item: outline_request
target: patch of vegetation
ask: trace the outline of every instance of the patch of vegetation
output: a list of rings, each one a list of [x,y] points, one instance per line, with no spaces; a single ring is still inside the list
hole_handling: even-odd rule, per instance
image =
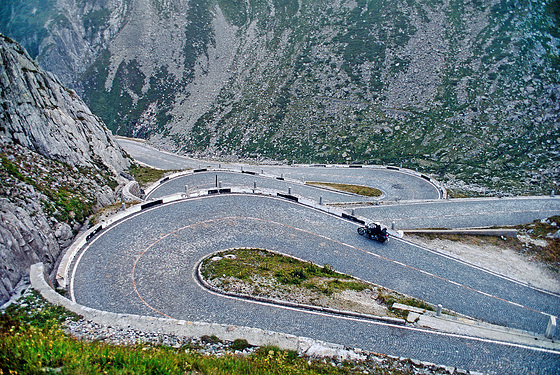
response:
[[[235,351],[242,351],[252,346],[246,341],[248,340],[244,339],[235,339],[230,346],[230,350],[231,349]]]
[[[1,312],[0,319],[0,335],[4,335],[19,329],[27,327],[32,327],[40,329],[49,329],[57,326],[61,323],[68,319],[77,320],[81,317],[66,310],[62,307],[47,303],[38,293],[33,291],[25,296],[20,298],[17,303],[9,305],[6,309]]]
[[[110,9],[106,8],[96,10],[92,10],[85,14],[83,18],[83,23],[86,34],[88,38],[92,39],[107,26],[110,18]]]
[[[463,190],[455,189],[447,189],[448,197],[451,198],[465,198],[482,197],[486,195],[476,191]]]
[[[359,292],[366,290],[374,290],[378,292],[377,301],[390,308],[395,301],[412,306],[434,310],[426,303],[386,289],[382,287],[361,281],[350,276],[336,272],[331,265],[319,266],[309,262],[303,261],[287,256],[261,249],[233,249],[217,253],[203,260],[201,266],[201,275],[208,280],[220,279],[226,285],[234,278],[248,285],[255,286],[257,290],[281,288],[285,286],[311,290],[323,296],[331,297],[336,293],[348,290]],[[263,284],[263,280],[268,280],[273,282]],[[397,310],[394,315],[401,316]]]
[[[72,168],[65,164],[44,158],[37,154],[17,147],[5,146],[0,152],[0,196],[6,195],[9,190],[22,188],[23,184],[28,185],[46,197],[40,201],[46,213],[61,222],[74,223],[83,223],[92,212],[96,202],[94,192],[88,191],[84,183],[85,178],[94,180],[101,186],[115,181],[96,171],[85,169],[79,170]],[[24,196],[18,196],[18,199],[24,199]]]
[[[5,155],[1,155],[1,164],[3,169],[10,175],[21,181],[26,182],[30,182],[31,180],[24,177],[19,171],[18,167],[13,164]]]
[[[548,234],[553,234],[559,230],[560,230],[560,216],[552,216],[545,220],[536,220],[531,223],[517,226],[516,228],[523,230],[528,234],[535,238],[546,238]]]
[[[341,191],[348,192],[364,196],[373,197],[378,197],[382,195],[382,191],[378,189],[366,186],[361,185],[347,184],[339,183],[319,182],[307,181],[306,184],[317,186],[325,187]]]
[[[126,172],[132,175],[141,186],[146,186],[150,184],[159,180],[164,177],[165,173],[169,173],[170,171],[155,169],[150,167],[133,164]]]
[[[244,0],[218,0],[218,4],[226,17],[230,23],[236,26],[240,27],[246,23],[248,19],[246,6]]]
[[[289,285],[299,285],[304,281],[310,282],[316,278],[328,278],[334,280],[347,280],[352,279],[348,276],[334,271],[331,266],[327,265],[321,267],[309,262],[302,261],[294,258],[265,250],[259,249],[236,249],[231,251],[226,251],[216,254],[211,258],[206,258],[201,265],[201,270],[203,277],[210,280],[222,277],[226,278],[231,277],[250,282],[252,276],[259,276],[265,278],[272,278],[280,284]],[[218,260],[212,260],[216,257],[222,258]]]
[[[560,271],[560,238],[555,238],[552,236],[560,230],[560,216],[553,216],[545,220],[536,220],[532,223],[518,226],[519,232],[528,235],[532,238],[537,239],[546,240],[549,244],[545,247],[528,244],[525,244],[523,250],[533,255],[556,271]]]
[[[371,362],[344,362],[338,367],[319,360],[299,357],[296,351],[283,350],[271,346],[258,348],[254,354],[247,356],[237,356],[229,353],[222,357],[207,356],[188,346],[178,348],[140,343],[133,346],[116,346],[95,341],[89,342],[78,340],[65,334],[63,330],[65,320],[79,318],[59,307],[51,306],[34,292],[0,313],[0,372],[4,374],[60,373],[67,374],[179,374],[317,374],[329,375],[350,374],[367,369],[373,371],[379,366],[379,361]],[[390,368],[393,374],[406,374],[409,370],[398,370],[399,362],[384,364],[384,369]],[[241,350],[249,346],[245,339],[237,339],[229,347],[233,350]],[[216,342],[216,336],[207,338]]]

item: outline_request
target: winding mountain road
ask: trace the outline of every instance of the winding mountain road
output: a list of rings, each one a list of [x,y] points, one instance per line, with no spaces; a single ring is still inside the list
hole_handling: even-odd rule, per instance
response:
[[[248,326],[313,338],[378,352],[489,373],[559,373],[560,351],[499,342],[364,319],[337,316],[249,301],[215,294],[200,286],[193,273],[200,259],[217,251],[237,247],[257,247],[285,253],[320,264],[330,264],[337,270],[488,322],[533,332],[544,332],[550,315],[560,316],[560,295],[540,290],[397,238],[380,245],[356,234],[357,224],[317,209],[284,199],[250,194],[223,194],[180,200],[141,211],[110,226],[88,243],[74,263],[70,286],[72,300],[83,305],[106,311]],[[356,202],[356,214],[378,221],[397,222],[399,227],[465,227],[488,221],[493,225],[522,223],[560,213],[560,199],[548,197],[484,200],[441,200],[441,190],[427,179],[407,173],[382,169],[317,167],[239,166],[257,171],[256,175],[221,171],[203,171],[171,179],[150,192],[150,199],[190,189],[214,188],[217,179],[225,186],[241,185],[286,191],[311,199],[323,199],[325,203]],[[384,200],[380,205],[364,204],[364,198],[318,189],[295,181],[320,179],[324,181],[355,183],[381,188],[385,196],[368,201]],[[139,157],[122,144],[135,158]],[[283,175],[284,181],[273,177]]]

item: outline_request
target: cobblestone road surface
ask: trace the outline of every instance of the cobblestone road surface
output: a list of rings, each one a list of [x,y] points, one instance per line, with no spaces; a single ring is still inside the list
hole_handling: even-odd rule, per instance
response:
[[[560,354],[498,343],[355,319],[342,318],[254,303],[213,294],[199,286],[193,278],[194,268],[200,259],[212,252],[235,247],[260,247],[293,255],[320,264],[330,264],[336,269],[451,309],[470,316],[506,326],[540,332],[546,328],[547,314],[560,315],[560,298],[556,295],[542,292],[455,261],[394,238],[385,246],[356,235],[356,224],[286,200],[247,195],[222,195],[210,197],[190,199],[149,209],[106,229],[85,249],[76,266],[71,285],[72,295],[78,303],[102,310],[249,326],[314,338],[383,353],[492,373],[557,373]]]

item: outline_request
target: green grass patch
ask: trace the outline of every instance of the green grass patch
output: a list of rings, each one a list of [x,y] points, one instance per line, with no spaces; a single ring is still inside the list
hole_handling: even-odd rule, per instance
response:
[[[297,353],[273,348],[261,348],[254,354],[248,357],[229,355],[220,358],[207,356],[182,348],[178,349],[164,346],[154,346],[141,344],[131,347],[110,345],[97,342],[90,343],[79,341],[65,335],[59,327],[40,329],[33,327],[25,327],[0,336],[0,367],[3,373],[26,374],[39,373],[89,374],[250,374],[349,374],[350,370],[343,368],[339,369],[329,364],[297,357]]]
[[[326,277],[327,281],[338,280],[350,280],[352,277],[334,271],[330,265],[318,266],[310,262],[303,261],[287,256],[260,249],[236,249],[222,252],[204,260],[201,266],[202,276],[210,280],[217,278],[226,278],[233,277],[251,284],[253,275],[273,279],[278,283],[284,285],[299,285],[305,281],[308,288],[314,287],[319,288]],[[353,284],[350,288],[357,288]],[[364,289],[368,285],[364,283]]]
[[[308,181],[306,184],[315,186],[324,187],[340,191],[348,192],[364,196],[373,197],[378,197],[382,195],[382,191],[378,189],[366,186],[360,185],[349,184],[337,183],[321,182]]]
[[[92,342],[81,341],[69,336],[63,332],[63,321],[74,316],[61,308],[49,304],[36,294],[32,294],[0,313],[0,374],[33,374],[50,373],[73,374],[334,374],[350,374],[358,363],[345,363],[340,367],[336,367],[322,361],[299,357],[295,351],[282,350],[275,347],[260,347],[255,353],[248,356],[240,356],[228,354],[222,357],[209,356],[199,353],[197,349],[188,345],[178,348],[141,343],[131,346],[117,346],[96,341]],[[249,346],[246,340],[239,339],[230,344],[230,350],[243,350]],[[219,342],[218,338],[212,336],[205,339],[211,342]]]
[[[454,198],[465,198],[482,197],[486,196],[486,195],[479,192],[466,190],[448,189],[447,188],[448,197],[453,199]]]
[[[408,305],[433,310],[427,303],[401,294],[373,284],[356,279],[348,275],[337,272],[329,265],[319,266],[310,262],[302,261],[295,258],[261,249],[232,249],[217,253],[203,260],[200,268],[202,276],[207,280],[219,279],[226,288],[233,278],[248,285],[256,286],[255,290],[263,292],[263,288],[271,292],[274,287],[279,291],[285,290],[287,286],[294,293],[307,289],[319,295],[330,297],[337,293],[348,290],[359,292],[366,290],[378,291],[377,301],[390,308],[395,301]],[[263,285],[262,280],[272,280],[272,283]],[[401,316],[396,311],[394,315]]]
[[[164,174],[170,171],[156,169],[150,167],[133,164],[128,170],[127,172],[134,177],[141,186],[145,186],[149,184],[157,181],[163,178]]]

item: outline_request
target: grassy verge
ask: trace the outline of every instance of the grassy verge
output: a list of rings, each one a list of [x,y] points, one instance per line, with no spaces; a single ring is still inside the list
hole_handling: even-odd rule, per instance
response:
[[[549,244],[546,246],[539,246],[533,243],[525,243],[524,248],[525,251],[535,256],[541,261],[556,271],[560,273],[560,239],[551,237],[560,230],[560,216],[553,216],[545,220],[536,220],[532,223],[523,225],[517,227],[520,234],[523,234],[537,240],[546,240]]]
[[[163,178],[164,174],[170,172],[170,171],[155,169],[150,167],[142,166],[135,164],[129,168],[127,172],[135,178],[142,187],[146,186]]]
[[[195,346],[187,345],[177,348],[160,345],[153,345],[140,342],[132,346],[120,346],[107,344],[97,341],[90,342],[78,340],[64,333],[64,320],[79,318],[61,308],[48,304],[39,295],[31,294],[0,313],[0,374],[39,374],[43,373],[76,374],[330,374],[377,373],[406,374],[410,373],[410,365],[408,361],[400,361],[378,355],[374,358],[360,361],[334,363],[330,360],[317,360],[299,356],[296,352],[283,350],[273,347],[260,347],[252,354],[244,356],[227,353],[220,357],[201,354]],[[246,348],[246,340],[240,339],[229,344],[232,351]],[[215,337],[202,337],[201,341],[220,341]]]
[[[319,266],[287,256],[260,249],[233,249],[221,252],[203,260],[201,267],[201,273],[203,277],[224,290],[230,290],[230,285],[241,283],[245,286],[244,290],[252,290],[252,294],[268,296],[272,295],[276,296],[280,294],[289,299],[293,296],[311,295],[306,303],[317,305],[324,305],[325,298],[333,299],[334,307],[340,308],[336,300],[343,291],[365,292],[387,311],[384,315],[395,316],[406,318],[406,312],[396,311],[390,311],[393,303],[397,302],[408,305],[433,310],[433,308],[426,303],[376,285],[359,280],[347,275],[335,272],[330,265]],[[355,310],[353,304],[346,304],[349,310],[363,312],[361,309]]]
[[[341,191],[348,192],[364,196],[373,197],[378,197],[382,195],[382,192],[378,189],[366,186],[358,185],[337,183],[321,182],[308,181],[306,184],[315,186],[331,188],[332,189]]]

